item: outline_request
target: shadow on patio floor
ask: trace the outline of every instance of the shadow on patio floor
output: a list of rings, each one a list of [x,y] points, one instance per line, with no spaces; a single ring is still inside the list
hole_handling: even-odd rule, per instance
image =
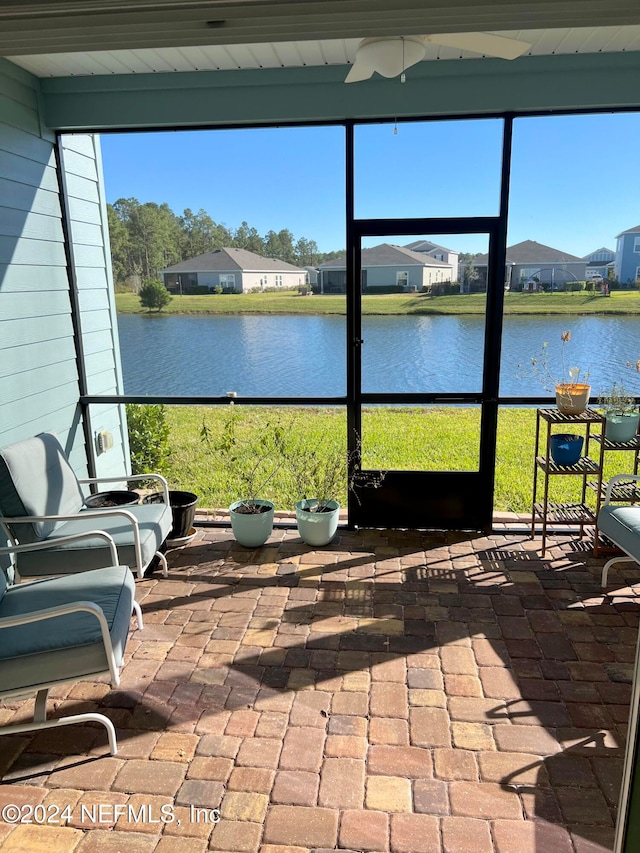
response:
[[[226,530],[200,531],[194,544],[170,554],[170,578],[137,582],[147,627],[131,637],[121,689],[109,692],[106,684],[80,685],[58,692],[59,714],[79,704],[99,707],[115,720],[121,754],[86,765],[86,757],[100,754],[101,732],[89,726],[73,728],[53,749],[49,734],[0,740],[0,769],[5,770],[3,801],[19,795],[47,803],[63,796],[76,797],[74,808],[91,797],[138,803],[159,797],[178,809],[191,805],[222,808],[218,826],[144,824],[145,837],[157,844],[166,836],[184,833],[215,850],[279,853],[288,845],[297,851],[325,849],[454,853],[575,851],[589,853],[611,849],[638,624],[638,602],[629,587],[603,598],[599,584],[599,568],[585,543],[554,539],[544,560],[526,537],[367,531],[343,534],[333,546],[313,552],[288,532],[278,531],[266,546],[253,552],[235,546]],[[82,844],[103,843],[110,827],[89,828],[72,819],[70,831],[84,831]],[[117,831],[141,829],[120,819]]]

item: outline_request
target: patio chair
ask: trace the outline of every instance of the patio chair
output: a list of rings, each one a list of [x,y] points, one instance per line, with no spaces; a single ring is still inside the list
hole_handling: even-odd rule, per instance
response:
[[[46,542],[50,548],[27,551],[16,554],[15,569],[20,578],[74,573],[104,566],[108,553],[102,539],[86,539],[61,542],[63,537],[96,529],[107,531],[115,540],[122,564],[129,565],[141,579],[154,557],[158,556],[165,578],[168,574],[166,557],[159,551],[171,528],[172,518],[167,482],[162,476],[152,474],[78,480],[59,441],[53,433],[42,433],[0,449],[0,525],[12,545]],[[81,486],[93,483],[123,481],[154,479],[160,481],[165,498],[165,504],[142,504],[125,508],[85,509]]]
[[[614,488],[621,483],[635,483],[640,481],[640,475],[633,475],[623,474],[612,477],[607,483],[604,503],[600,509],[597,521],[599,532],[605,535],[615,545],[628,556],[615,556],[607,561],[603,568],[601,582],[602,588],[606,587],[609,569],[618,562],[640,562],[640,504],[624,505],[611,503]]]
[[[140,607],[134,599],[135,582],[127,566],[120,566],[114,540],[106,533],[96,530],[67,537],[63,544],[68,545],[88,535],[103,542],[112,565],[75,574],[10,585],[4,572],[0,569],[0,699],[24,699],[36,694],[33,722],[0,726],[0,735],[14,734],[86,722],[98,722],[106,728],[111,754],[116,755],[117,744],[114,726],[106,716],[95,712],[88,712],[46,720],[46,703],[51,686],[109,675],[112,686],[117,686],[133,610],[137,615],[138,628],[143,628]],[[48,547],[47,543],[32,543],[25,545],[0,548],[0,555],[42,551]]]

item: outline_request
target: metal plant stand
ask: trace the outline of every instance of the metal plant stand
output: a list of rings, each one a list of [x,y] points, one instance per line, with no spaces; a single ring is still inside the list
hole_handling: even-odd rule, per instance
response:
[[[601,499],[597,496],[595,509],[590,508],[586,502],[588,478],[596,478],[590,485],[596,489],[596,494],[601,495],[604,452],[604,442],[600,441],[597,459],[589,458],[591,440],[596,437],[591,431],[593,426],[600,426],[600,437],[604,429],[605,418],[593,409],[586,409],[582,414],[564,414],[555,408],[537,410],[536,434],[531,529],[531,539],[535,537],[537,524],[541,524],[542,542],[542,557],[545,553],[549,526],[577,526],[582,537],[586,526],[594,526],[594,554],[597,554],[598,543],[597,526],[597,512]],[[573,465],[558,465],[551,457],[550,449],[552,429],[556,426],[571,426],[586,430],[582,457]],[[550,501],[550,480],[556,476],[576,476],[581,478],[579,500],[573,504]],[[542,500],[538,500],[539,481],[542,481]]]

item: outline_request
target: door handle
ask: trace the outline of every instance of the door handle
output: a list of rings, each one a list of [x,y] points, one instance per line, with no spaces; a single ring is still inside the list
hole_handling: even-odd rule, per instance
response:
[[[359,339],[354,339],[354,345],[357,346],[361,346],[363,343],[364,345],[364,339],[357,338]]]

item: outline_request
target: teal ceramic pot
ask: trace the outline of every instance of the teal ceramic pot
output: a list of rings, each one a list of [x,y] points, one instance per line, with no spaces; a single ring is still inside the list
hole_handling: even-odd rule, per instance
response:
[[[634,439],[638,431],[640,416],[638,413],[624,415],[606,414],[606,419],[605,434],[607,439],[613,442],[626,442]]]
[[[338,523],[340,505],[335,501],[326,501],[327,511],[319,512],[309,511],[318,503],[317,499],[306,499],[295,503],[298,531],[304,542],[310,546],[319,547],[329,544],[336,534]]]
[[[274,504],[269,501],[258,499],[254,501],[247,500],[234,502],[229,509],[233,535],[237,542],[244,547],[251,548],[259,547],[265,543],[271,534],[273,528],[274,514]],[[248,504],[264,508],[262,512],[239,512],[238,509]]]

